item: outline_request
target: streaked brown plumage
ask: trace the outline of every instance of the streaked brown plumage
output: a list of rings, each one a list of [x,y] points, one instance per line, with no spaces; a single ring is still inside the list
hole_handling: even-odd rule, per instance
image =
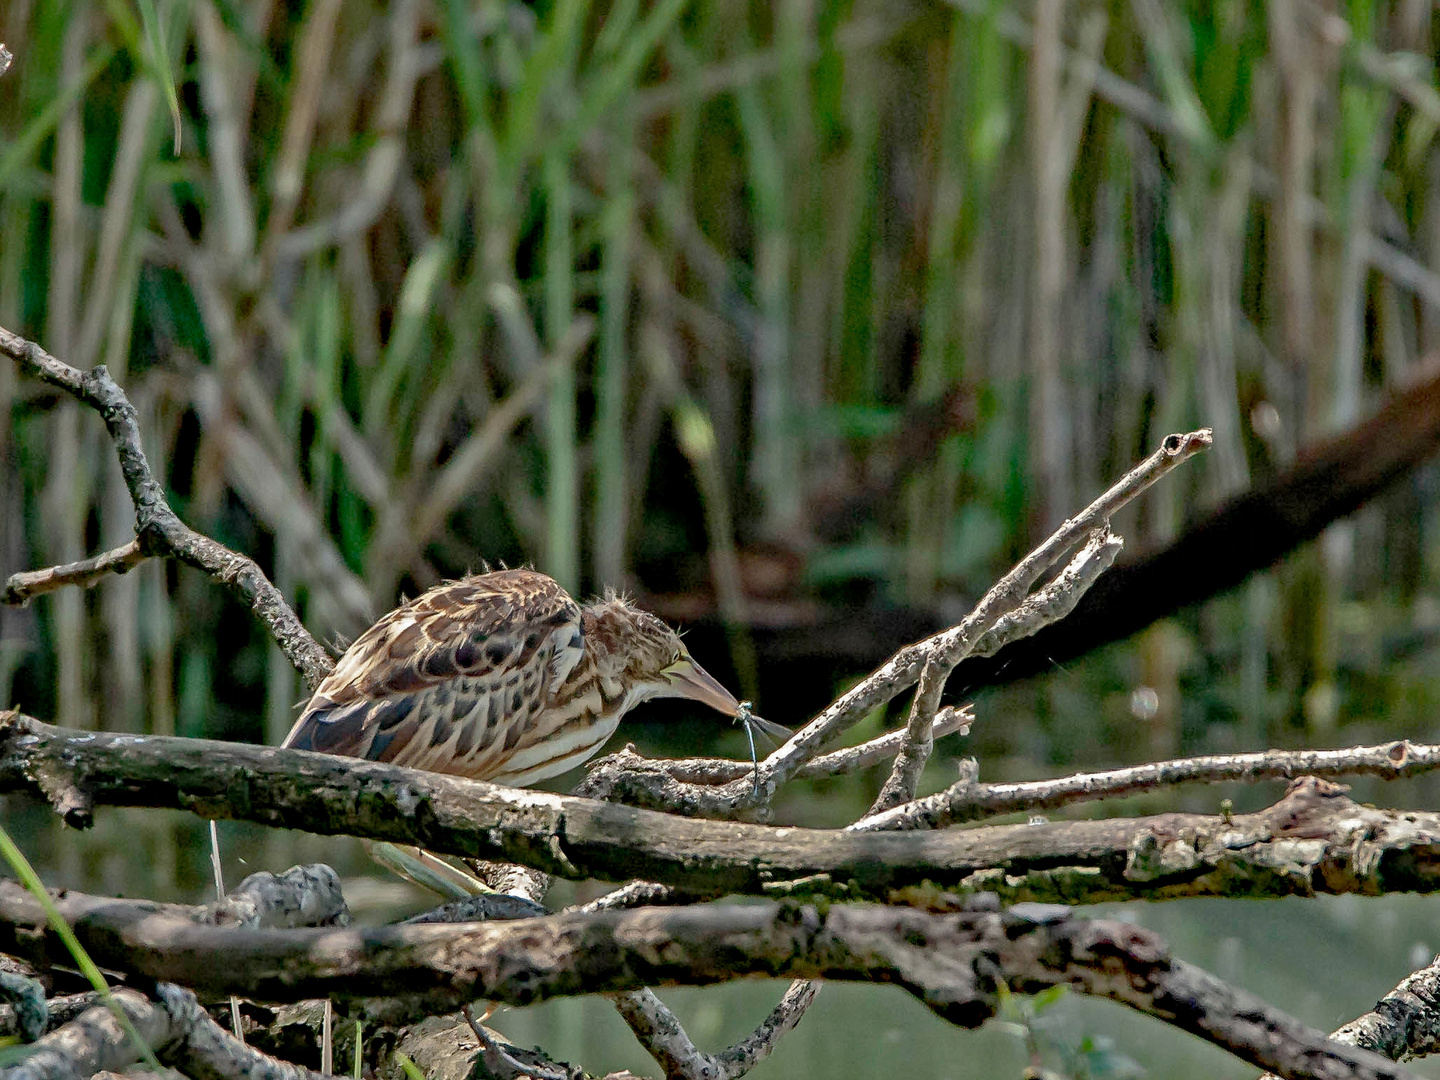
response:
[[[531,569],[494,571],[438,586],[385,615],[352,644],[318,689],[282,745],[364,758],[519,786],[553,776],[597,754],[629,708],[649,698],[671,696],[701,701],[732,717],[740,710],[738,701],[692,659],[676,633],[658,619],[613,594],[581,607],[552,579]]]

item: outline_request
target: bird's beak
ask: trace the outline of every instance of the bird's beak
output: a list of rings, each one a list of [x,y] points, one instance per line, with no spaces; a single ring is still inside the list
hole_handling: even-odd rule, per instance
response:
[[[739,701],[692,658],[685,656],[663,672],[673,687],[672,695],[697,701],[708,705],[727,716],[735,716],[739,709]]]

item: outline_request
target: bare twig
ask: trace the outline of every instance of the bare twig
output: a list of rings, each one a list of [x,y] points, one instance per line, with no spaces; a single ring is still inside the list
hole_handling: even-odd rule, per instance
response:
[[[887,663],[828,707],[760,765],[759,785],[767,792],[794,775],[805,762],[816,756],[823,745],[875,707],[917,682],[925,664],[932,661],[947,673],[1002,616],[1018,607],[1043,572],[1095,529],[1107,523],[1113,513],[1188,458],[1209,446],[1211,439],[1209,428],[1193,432],[1167,436],[1161,447],[1078,514],[1067,520],[995,585],[962,623],[898,652]],[[736,790],[732,797],[749,800],[748,791]]]
[[[1106,524],[1095,529],[1087,542],[1057,578],[1009,612],[1000,616],[969,650],[969,655],[990,655],[1011,640],[1026,636],[1069,615],[1094,580],[1112,565],[1123,544]],[[915,798],[919,778],[933,746],[931,728],[945,683],[954,665],[946,665],[933,656],[922,670],[907,723],[905,741],[886,782],[870,808],[869,815],[879,814]]]
[[[405,925],[416,925],[434,923],[478,922],[537,917],[550,913],[544,906],[526,898],[499,893],[475,895],[467,899],[449,902],[439,907],[404,920]]]
[[[725,1076],[733,1078],[743,1075],[771,1053],[778,1039],[796,1026],[821,988],[821,982],[814,980],[795,980],[772,1011],[750,1035],[727,1050],[716,1056],[725,1067]]]
[[[650,759],[639,755],[631,743],[623,749],[594,762],[586,779],[571,793],[680,812],[665,801],[659,787],[651,787],[651,780],[706,786],[722,785],[754,774],[750,762],[721,758]],[[905,729],[897,729],[855,746],[826,753],[805,764],[796,775],[802,780],[847,774],[892,759],[903,744]],[[942,708],[934,718],[931,737],[934,741],[955,733],[966,734],[975,720],[973,704]]]
[[[482,1060],[488,1075],[498,1080],[518,1080],[532,1077],[536,1080],[569,1080],[569,1073],[537,1068],[533,1065],[522,1063],[508,1053],[504,1046],[491,1036],[473,1016],[470,1006],[466,1003],[460,1012],[478,1041]]]
[[[820,989],[819,981],[797,979],[763,1022],[740,1043],[717,1054],[702,1052],[692,1041],[670,1009],[649,988],[611,995],[611,1000],[640,1043],[663,1068],[668,1080],[733,1080],[745,1074],[772,1052],[778,1039],[796,1026]]]
[[[300,622],[277,589],[250,558],[238,554],[187,527],[172,510],[146,459],[135,409],[102,364],[84,373],[48,354],[38,346],[0,327],[0,353],[13,359],[23,371],[74,396],[100,413],[116,447],[122,473],[136,510],[137,540],[142,554],[170,556],[202,570],[231,589],[266,625],[287,657],[313,688],[333,667],[333,661]]]
[[[1042,811],[1082,802],[1118,797],[1182,784],[1290,780],[1305,775],[1327,778],[1368,775],[1391,779],[1420,775],[1440,767],[1440,746],[1405,741],[1333,750],[1266,751],[1179,759],[1041,781],[1013,783],[976,783],[966,779],[940,792],[858,821],[852,830],[932,829],[1009,813]]]
[[[698,1080],[702,1077],[722,1080],[723,1074],[714,1058],[699,1049],[690,1038],[670,1009],[647,987],[610,995],[610,999],[641,1045],[663,1069],[667,1080]]]
[[[138,538],[120,547],[85,560],[41,570],[15,573],[8,578],[5,585],[4,602],[11,605],[24,605],[33,597],[70,585],[88,588],[110,574],[123,574],[141,564],[148,557],[142,552]]]

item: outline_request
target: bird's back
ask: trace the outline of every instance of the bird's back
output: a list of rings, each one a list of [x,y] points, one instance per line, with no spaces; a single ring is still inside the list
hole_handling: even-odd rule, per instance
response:
[[[592,755],[613,731],[619,717],[585,716],[583,694],[567,696],[575,707],[563,707],[557,692],[575,675],[583,684],[585,647],[580,606],[552,579],[532,570],[501,570],[440,585],[386,615],[356,639],[312,698],[282,745],[515,784],[557,774]]]

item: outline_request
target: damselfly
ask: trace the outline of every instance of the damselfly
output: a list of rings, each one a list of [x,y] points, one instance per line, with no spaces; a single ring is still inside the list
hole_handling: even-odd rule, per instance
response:
[[[759,783],[758,760],[755,737],[756,730],[777,745],[790,737],[791,731],[782,725],[766,720],[754,714],[751,701],[741,701],[734,717],[735,721],[743,726],[747,736],[754,774],[754,791],[758,795],[760,790]]]

